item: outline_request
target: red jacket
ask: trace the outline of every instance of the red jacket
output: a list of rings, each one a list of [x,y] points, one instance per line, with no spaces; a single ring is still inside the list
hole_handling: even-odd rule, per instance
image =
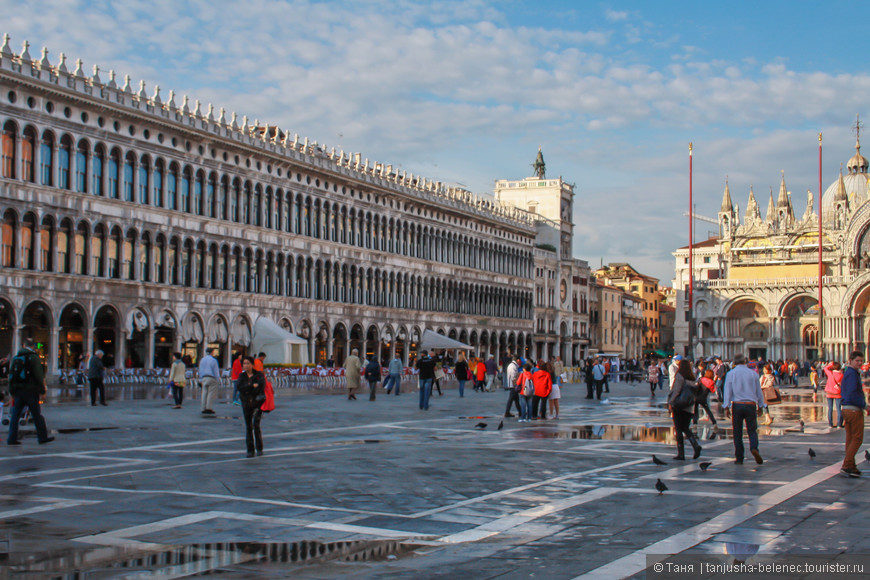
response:
[[[535,387],[535,395],[539,397],[548,397],[552,389],[552,378],[548,372],[538,369],[532,372],[532,377]]]
[[[242,356],[236,358],[233,362],[231,369],[231,380],[234,381],[238,380],[239,376],[243,372],[242,366],[242,362],[241,364]]]

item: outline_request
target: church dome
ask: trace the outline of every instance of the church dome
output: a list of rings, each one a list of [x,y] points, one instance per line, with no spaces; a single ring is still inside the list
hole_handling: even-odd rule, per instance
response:
[[[849,203],[849,208],[853,211],[865,203],[868,199],[868,177],[870,177],[866,171],[866,159],[865,162],[865,170],[858,172],[850,172],[846,174],[842,174],[842,178],[846,197]],[[824,223],[829,223],[834,221],[834,209],[839,190],[840,177],[837,178],[825,191],[822,198],[822,215]]]

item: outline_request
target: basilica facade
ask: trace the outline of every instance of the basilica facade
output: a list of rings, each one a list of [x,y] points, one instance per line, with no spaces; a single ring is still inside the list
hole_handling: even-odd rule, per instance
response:
[[[729,358],[740,351],[753,358],[813,360],[828,357],[843,361],[855,348],[866,353],[870,344],[870,200],[868,160],[860,154],[860,132],[856,141],[856,153],[824,193],[821,202],[821,309],[819,313],[819,218],[812,191],[807,191],[805,211],[797,213],[783,174],[778,192],[771,191],[764,215],[752,188],[743,214],[733,202],[727,182],[718,216],[720,235],[693,246],[695,332],[693,345],[688,345],[687,292],[689,281],[689,247],[679,248],[674,254],[676,259],[674,287],[678,290],[675,341],[677,351],[698,356],[722,355]]]
[[[0,355],[16,351],[24,338],[33,337],[51,374],[70,368],[81,353],[101,348],[110,364],[147,368],[168,366],[171,352],[182,351],[196,359],[207,346],[220,349],[224,366],[232,354],[250,348],[254,322],[262,315],[309,342],[310,361],[341,363],[351,348],[383,359],[395,353],[407,362],[414,358],[418,341],[427,327],[466,343],[480,353],[517,351],[536,356],[546,340],[534,326],[537,218],[526,209],[451,187],[303,139],[277,127],[265,126],[160,90],[116,82],[115,73],[84,73],[81,60],[70,71],[63,57],[53,64],[45,49],[35,58],[26,43],[20,53],[12,52],[7,36],[0,50],[0,128],[2,132],[0,188]],[[568,349],[551,351],[576,356],[586,319],[579,314],[562,326]],[[585,313],[586,292],[580,297],[573,290],[561,297],[569,311]],[[559,262],[569,283],[586,275],[581,263]]]

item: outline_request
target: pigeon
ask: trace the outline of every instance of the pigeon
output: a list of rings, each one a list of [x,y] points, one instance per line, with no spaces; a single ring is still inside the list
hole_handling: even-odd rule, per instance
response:
[[[653,463],[657,465],[667,465],[667,463],[661,460],[655,455],[653,453],[652,457]]]
[[[659,479],[657,479],[657,481],[655,485],[656,490],[658,490],[660,496],[663,492],[668,490],[668,487]]]
[[[482,430],[486,429],[487,425],[488,424],[484,422],[480,422],[475,425],[476,428]]]
[[[701,471],[706,471],[712,464],[712,462],[703,462],[699,464]]]
[[[814,459],[816,456],[816,452],[811,448],[808,449],[808,454],[811,459]]]
[[[799,430],[802,434],[804,432],[805,424],[803,420],[801,418],[799,421]]]
[[[502,430],[504,422],[501,420],[498,425],[497,428],[497,430]]]
[[[870,451],[866,450],[864,456],[866,461],[870,462]]]
[[[715,440],[717,437],[717,433],[714,431],[713,431],[708,435],[707,440]]]

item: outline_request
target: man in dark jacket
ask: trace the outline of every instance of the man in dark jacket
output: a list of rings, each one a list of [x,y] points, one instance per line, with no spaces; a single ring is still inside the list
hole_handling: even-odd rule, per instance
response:
[[[45,421],[41,413],[40,400],[46,392],[44,372],[38,356],[35,351],[35,344],[32,338],[28,338],[11,363],[9,382],[10,392],[14,398],[14,403],[10,419],[10,425],[7,441],[7,445],[19,445],[18,435],[19,421],[25,407],[29,409],[37,431],[38,443],[43,444],[53,441],[55,437],[49,437]]]
[[[866,407],[866,399],[863,391],[859,371],[864,362],[863,354],[859,351],[853,351],[850,356],[848,364],[843,373],[841,388],[842,415],[844,419],[845,439],[845,456],[840,473],[850,477],[861,477],[861,472],[856,468],[855,456],[863,442],[864,430],[864,418]]]
[[[418,378],[420,391],[419,406],[421,410],[428,410],[432,386],[435,376],[435,360],[430,357],[425,349],[423,350],[419,359],[417,360],[415,365],[419,372]]]

